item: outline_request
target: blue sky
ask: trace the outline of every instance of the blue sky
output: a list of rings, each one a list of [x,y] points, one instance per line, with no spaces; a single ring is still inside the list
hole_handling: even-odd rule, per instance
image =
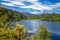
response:
[[[32,14],[36,14],[45,13],[49,12],[47,13],[54,12],[60,13],[60,0],[0,0],[1,6],[5,7],[6,8],[13,9],[11,10],[16,10],[20,12],[28,12]]]

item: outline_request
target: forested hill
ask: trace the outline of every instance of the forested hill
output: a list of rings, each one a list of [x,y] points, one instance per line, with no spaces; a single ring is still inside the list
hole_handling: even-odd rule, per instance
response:
[[[11,10],[12,9],[8,9],[6,8],[0,7],[0,20],[6,21],[10,22],[8,21],[18,21],[22,19],[26,19],[26,16],[19,12]]]
[[[52,12],[54,13],[48,13],[44,14],[46,13],[34,16],[28,16],[28,19],[38,19],[44,21],[60,21],[60,14],[56,13]]]
[[[0,22],[2,20],[6,22],[13,21],[19,21],[23,19],[38,19],[46,21],[60,21],[60,14],[56,13],[46,13],[38,15],[31,15],[27,16],[23,14],[25,13],[16,12],[18,11],[13,11],[13,10],[1,7],[0,8]],[[28,14],[30,13],[26,13],[24,14]]]

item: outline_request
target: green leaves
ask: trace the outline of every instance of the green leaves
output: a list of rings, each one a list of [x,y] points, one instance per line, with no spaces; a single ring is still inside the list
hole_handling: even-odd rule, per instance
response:
[[[40,40],[50,40],[50,35],[51,37],[49,30],[48,32],[44,25],[43,25],[39,27],[37,31],[37,39]]]
[[[19,26],[18,22],[15,27],[11,28],[7,27],[9,28],[2,27],[1,29],[0,27],[0,39],[3,40],[15,40],[19,39],[22,40],[23,39],[24,40],[26,38],[27,32],[26,28],[22,28],[24,27],[20,24]]]
[[[50,40],[50,36],[51,36],[50,32],[48,31],[44,25],[40,26],[37,30],[37,34],[35,34],[37,35],[33,34],[30,36],[26,36],[28,35],[27,32],[28,32],[27,28],[24,28],[23,25],[17,23],[16,25],[10,28],[10,27],[5,28],[7,27],[1,27],[0,30],[0,39],[3,40],[18,40],[16,39],[23,40],[28,40],[30,37],[31,39],[30,40]]]
[[[3,7],[0,7],[2,9],[0,9],[0,18],[4,19],[3,18],[6,19],[6,20],[3,21],[10,22],[10,21],[19,21],[26,18],[27,17],[21,13],[16,11],[14,11],[10,9],[4,8]],[[7,16],[7,19],[6,19],[6,16]],[[7,20],[7,21],[6,21]]]

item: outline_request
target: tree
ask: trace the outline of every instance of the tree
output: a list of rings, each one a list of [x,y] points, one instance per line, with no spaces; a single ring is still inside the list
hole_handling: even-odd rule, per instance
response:
[[[31,40],[35,40],[35,35],[33,33],[31,36]]]
[[[25,28],[23,28],[23,26],[18,24],[18,22],[15,27],[10,27],[12,28],[8,27],[7,28],[5,27],[0,28],[0,40],[26,40],[27,34],[27,29]]]
[[[8,18],[6,13],[4,16],[3,14],[0,18],[0,27],[7,25],[5,24],[8,23],[7,20]]]
[[[14,30],[16,34],[16,38],[19,40],[26,40],[27,34],[27,29],[23,27],[23,25],[17,23],[15,27],[14,26]]]
[[[50,36],[51,36],[49,31],[46,29],[44,25],[43,25],[39,27],[37,31],[37,40],[50,40]]]

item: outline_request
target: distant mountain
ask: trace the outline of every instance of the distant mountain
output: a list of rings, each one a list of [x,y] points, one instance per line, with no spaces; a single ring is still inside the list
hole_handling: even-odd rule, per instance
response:
[[[35,16],[40,14],[34,14],[27,12],[22,12],[24,15],[29,16]]]

